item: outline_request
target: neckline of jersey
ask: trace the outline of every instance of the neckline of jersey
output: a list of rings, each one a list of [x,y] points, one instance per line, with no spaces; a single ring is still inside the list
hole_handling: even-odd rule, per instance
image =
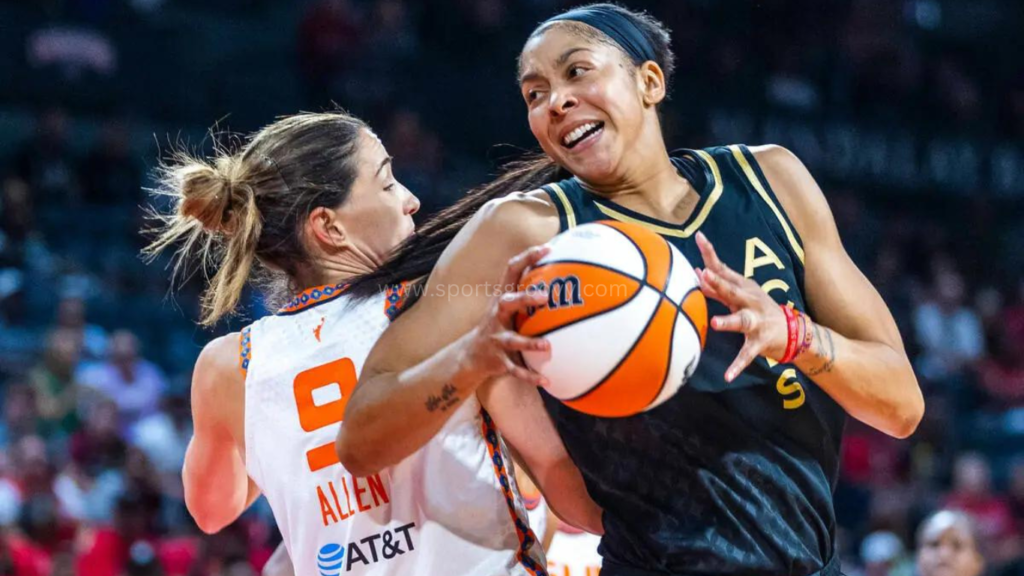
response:
[[[721,182],[716,170],[708,164],[714,160],[709,155],[705,157],[697,151],[688,149],[678,149],[679,156],[688,156],[696,161],[703,171],[706,179],[703,189],[699,190],[695,187],[699,197],[691,213],[684,222],[678,224],[666,221],[638,212],[592,192],[582,185],[578,178],[574,177],[580,188],[598,204],[609,210],[620,213],[625,216],[642,221],[657,227],[680,231],[684,231],[689,227],[700,217],[705,216],[705,206],[708,202],[717,200],[717,195],[720,191]],[[676,167],[681,176],[686,177],[679,165],[680,159],[676,157],[669,158]]]
[[[308,288],[300,292],[290,301],[284,306],[278,310],[277,315],[283,315],[293,314],[334,299],[340,296],[348,289],[349,285],[346,281],[333,285],[324,285]]]

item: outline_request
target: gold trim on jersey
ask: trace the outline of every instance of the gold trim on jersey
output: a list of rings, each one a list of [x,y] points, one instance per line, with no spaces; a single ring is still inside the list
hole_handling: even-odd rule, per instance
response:
[[[713,157],[705,151],[699,150],[695,151],[707,162],[711,169],[714,180],[714,187],[696,218],[682,230],[662,226],[634,218],[599,203],[594,204],[604,214],[614,219],[625,222],[642,225],[660,234],[668,236],[686,238],[694,234],[705,221],[714,205],[721,195],[724,187],[718,166]]]
[[[573,208],[564,192],[558,184],[552,183],[550,185],[564,208],[567,220],[567,227],[570,229],[576,227],[576,220]]]
[[[786,219],[780,210],[772,200],[758,178],[750,164],[745,156],[737,145],[727,146],[732,152],[744,173],[754,188],[764,201],[771,209],[780,223],[791,246],[802,264],[804,263],[804,251],[794,234]]]

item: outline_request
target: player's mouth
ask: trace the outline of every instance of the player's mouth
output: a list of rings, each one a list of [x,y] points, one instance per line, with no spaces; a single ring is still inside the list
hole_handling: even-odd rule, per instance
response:
[[[580,149],[585,148],[597,140],[603,132],[604,128],[604,122],[600,121],[591,121],[582,124],[570,130],[561,137],[560,143],[567,149]]]

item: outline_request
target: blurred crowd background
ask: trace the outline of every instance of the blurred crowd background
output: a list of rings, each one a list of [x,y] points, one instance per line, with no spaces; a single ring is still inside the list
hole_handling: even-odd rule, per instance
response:
[[[147,266],[139,257],[147,187],[159,157],[179,145],[206,150],[219,132],[250,132],[279,115],[340,105],[371,122],[395,159],[395,173],[422,199],[424,216],[493,175],[499,163],[533,147],[515,80],[515,57],[535,24],[572,2],[547,0],[0,0],[0,576],[245,575],[257,574],[280,538],[263,501],[222,534],[202,537],[184,509],[179,471],[190,432],[189,382],[193,363],[205,341],[267,311],[256,292],[246,298],[246,314],[212,331],[196,328],[199,275],[170,295],[165,260]],[[897,442],[850,420],[836,500],[844,571],[849,575],[900,576],[913,574],[914,531],[923,516],[944,506],[968,510],[979,523],[989,574],[1024,575],[1024,48],[1024,5],[1017,0],[678,0],[628,1],[630,8],[647,8],[673,30],[679,69],[664,115],[671,146],[693,148],[736,142],[785,144],[812,169],[830,201],[847,249],[891,306],[927,396],[927,417],[912,439]]]

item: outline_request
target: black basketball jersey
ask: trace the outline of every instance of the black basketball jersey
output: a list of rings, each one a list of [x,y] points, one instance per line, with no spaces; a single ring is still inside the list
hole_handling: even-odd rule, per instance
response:
[[[695,373],[676,396],[648,412],[626,418],[597,418],[575,411],[543,392],[544,403],[594,499],[605,511],[601,551],[608,576],[645,574],[798,575],[839,572],[834,557],[835,520],[831,496],[837,477],[845,411],[795,367],[759,358],[731,383],[725,383],[724,374],[744,343],[742,335],[709,330],[705,349]],[[755,280],[776,301],[805,311],[803,248],[800,240],[750,151],[744,145],[674,152],[673,162],[701,196],[687,222],[677,225],[650,218],[585,190],[576,178],[544,186],[558,209],[562,231],[583,223],[610,219],[640,224],[656,232],[679,249],[695,267],[704,265],[693,234],[699,229],[712,241],[722,261],[738,272]],[[708,316],[729,314],[724,305],[708,298]]]

